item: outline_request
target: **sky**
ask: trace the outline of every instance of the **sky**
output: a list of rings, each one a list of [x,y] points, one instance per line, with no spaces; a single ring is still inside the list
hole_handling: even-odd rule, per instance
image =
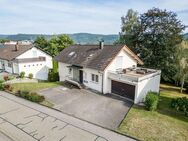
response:
[[[121,22],[121,17],[126,14],[127,10],[130,9],[136,10],[139,13],[143,13],[152,8],[155,7],[162,9],[165,9],[173,11],[177,13],[178,17],[183,23],[183,24],[188,25],[188,0],[0,0],[0,34],[15,34],[19,33],[36,34],[49,34],[72,33],[78,33],[82,32],[86,33],[109,34],[117,34],[120,32]],[[187,28],[185,32],[188,32]]]

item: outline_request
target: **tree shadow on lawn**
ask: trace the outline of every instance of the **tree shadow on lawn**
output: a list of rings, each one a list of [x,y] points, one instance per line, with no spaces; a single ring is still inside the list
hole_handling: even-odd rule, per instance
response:
[[[188,117],[185,116],[183,112],[176,111],[176,110],[170,107],[171,102],[173,98],[162,96],[160,96],[159,101],[159,103],[157,111],[159,113],[167,116],[172,117],[185,122],[188,122]]]

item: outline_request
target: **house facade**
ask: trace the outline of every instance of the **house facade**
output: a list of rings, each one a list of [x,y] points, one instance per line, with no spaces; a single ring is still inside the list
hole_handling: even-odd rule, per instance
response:
[[[25,76],[27,76],[31,73],[32,73],[34,78],[42,80],[47,80],[48,78],[48,72],[52,67],[52,57],[41,50],[35,47],[31,44],[26,45],[20,44],[6,44],[1,47],[0,50],[0,70],[10,73],[15,74],[20,74],[20,72],[25,72]]]
[[[101,42],[100,45],[74,45],[65,49],[57,56],[55,58],[59,63],[59,71],[60,81],[67,81],[73,83],[77,83],[83,85],[88,88],[95,90],[101,93],[106,94],[111,93],[119,95],[128,99],[136,103],[143,102],[144,98],[148,91],[152,91],[159,92],[160,76],[161,73],[160,70],[156,70],[137,67],[137,64],[141,65],[144,63],[126,46],[120,45],[114,46],[116,45],[104,45]]]

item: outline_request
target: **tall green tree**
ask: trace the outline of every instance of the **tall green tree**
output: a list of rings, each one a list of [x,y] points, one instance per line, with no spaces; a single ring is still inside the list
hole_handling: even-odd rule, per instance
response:
[[[73,41],[68,35],[62,34],[63,35],[54,36],[49,40],[48,40],[43,36],[37,37],[37,38],[34,42],[35,45],[40,48],[46,51],[52,56],[54,57],[55,56],[60,53],[63,49],[71,45],[72,43],[73,45]]]
[[[118,43],[125,44],[129,47],[136,53],[138,52],[138,38],[140,23],[138,15],[138,12],[135,11],[131,9],[130,8],[127,12],[126,16],[122,16],[121,19],[121,31],[119,35],[120,35],[120,37],[118,41],[116,42]]]
[[[175,64],[177,72],[176,73],[175,77],[174,77],[176,82],[180,83],[178,82],[180,82],[181,86],[180,92],[182,93],[184,85],[185,80],[188,76],[188,41],[182,41],[182,43],[178,45],[177,44],[176,55],[176,64]]]
[[[47,50],[52,56],[55,56],[59,53],[65,48],[73,44],[74,43],[73,40],[67,35],[64,34],[60,35],[52,37],[50,41],[49,42],[49,48],[48,46]]]
[[[182,42],[183,38],[182,33],[185,27],[177,17],[176,13],[170,11],[162,10],[157,8],[153,8],[140,16],[140,20],[141,24],[140,29],[140,33],[138,39],[140,47],[140,54],[145,64],[145,66],[163,70],[162,71],[162,79],[166,81],[171,81],[174,75],[175,71],[173,67],[174,61],[174,57],[176,50],[176,45]]]
[[[38,48],[44,49],[48,48],[49,44],[47,39],[43,36],[38,36],[34,42],[35,46],[40,47]]]
[[[176,13],[170,11],[153,8],[142,14],[138,18],[138,14],[132,10],[129,10],[126,16],[122,18],[122,27],[119,42],[127,44],[135,53],[139,55],[144,62],[146,67],[148,67],[162,70],[162,80],[167,81],[173,81],[172,77],[173,78],[176,73],[175,64],[174,66],[175,60],[176,45],[180,43],[183,39],[182,32],[185,28],[185,27],[177,17]]]

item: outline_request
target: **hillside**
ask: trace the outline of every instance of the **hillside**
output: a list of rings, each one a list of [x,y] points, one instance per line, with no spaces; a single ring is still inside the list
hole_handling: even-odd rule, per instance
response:
[[[70,37],[71,38],[73,39],[75,43],[85,44],[89,43],[87,44],[94,44],[98,43],[98,41],[102,39],[104,40],[106,44],[114,44],[112,43],[118,39],[118,35],[113,34],[111,35],[94,34],[86,33],[76,33],[74,34],[68,34]],[[30,40],[34,41],[37,37],[42,35],[43,34],[18,34],[14,35],[0,35],[0,39],[4,39],[17,40]],[[48,39],[49,39],[53,36],[55,35],[43,35],[44,36]]]

